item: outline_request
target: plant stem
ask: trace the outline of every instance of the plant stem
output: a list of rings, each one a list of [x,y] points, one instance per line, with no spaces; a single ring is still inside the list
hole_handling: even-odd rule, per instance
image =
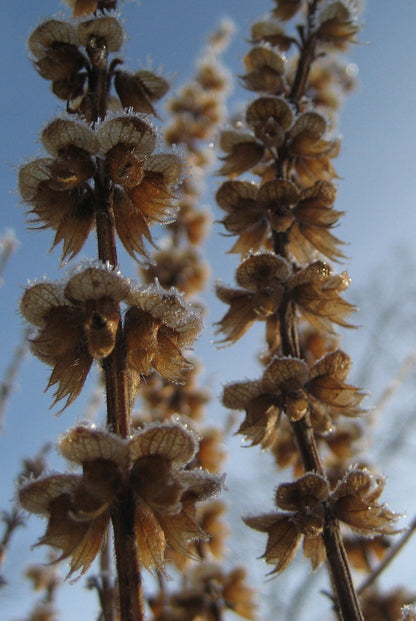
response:
[[[141,574],[136,550],[134,525],[135,505],[128,484],[128,468],[124,473],[125,483],[111,512],[114,535],[114,543],[119,591],[121,621],[144,621],[144,604]],[[114,348],[111,354],[103,360],[102,365],[105,378],[107,410],[107,425],[110,430],[125,439],[130,433],[130,411],[127,393],[126,375],[127,371],[125,342],[121,318],[121,314]],[[118,265],[113,204],[113,188],[112,183],[106,172],[103,160],[97,158],[97,173],[95,177],[95,197],[96,225],[99,261],[108,262],[114,269]],[[108,74],[108,56],[105,42],[93,37],[86,48],[91,62],[90,81],[91,99],[93,103],[93,123],[105,117],[107,110],[107,99],[109,79]]]
[[[347,558],[338,523],[333,516],[329,504],[325,508],[325,527],[322,535],[327,554],[327,558],[340,619],[344,621],[364,621],[352,580]],[[306,472],[313,471],[324,475],[324,469],[321,463],[310,419],[310,415],[308,411],[303,418],[291,424],[304,467]],[[282,356],[300,357],[295,310],[293,303],[289,300],[289,296],[285,296],[280,308],[280,326],[282,349]]]

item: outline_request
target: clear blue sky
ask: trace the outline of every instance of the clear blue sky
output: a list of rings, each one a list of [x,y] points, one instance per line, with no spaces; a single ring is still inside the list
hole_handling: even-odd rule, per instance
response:
[[[352,259],[347,266],[355,284],[366,282],[373,266],[387,259],[393,246],[414,247],[416,220],[416,119],[416,5],[414,0],[368,0],[364,13],[364,28],[349,58],[359,66],[359,88],[347,101],[341,117],[342,152],[335,165],[340,176],[337,209],[347,211],[337,235],[348,242],[347,253]],[[3,4],[0,45],[2,58],[0,82],[2,86],[0,159],[1,191],[0,234],[13,227],[21,244],[5,275],[5,283],[0,290],[1,317],[0,350],[0,372],[2,376],[12,350],[19,340],[20,320],[17,314],[17,303],[27,279],[41,278],[45,274],[54,279],[58,274],[59,249],[48,256],[46,251],[52,241],[50,232],[27,232],[24,223],[24,210],[15,191],[17,167],[40,152],[39,131],[60,109],[60,104],[49,92],[48,84],[31,68],[25,41],[29,32],[43,19],[66,9],[58,0],[14,0]],[[128,35],[125,53],[127,67],[148,66],[149,56],[155,68],[162,67],[164,75],[174,76],[174,86],[179,86],[193,74],[193,62],[209,34],[223,17],[232,17],[237,27],[234,41],[224,58],[234,75],[241,73],[241,58],[248,48],[246,41],[252,21],[272,6],[268,0],[142,0],[140,6],[135,2],[121,3]],[[50,396],[41,394],[47,379],[47,370],[35,359],[27,358],[0,439],[0,510],[14,492],[10,479],[18,469],[20,457],[37,451],[45,440],[55,438],[77,419],[79,408],[77,404],[55,419],[49,410]],[[207,376],[216,393],[223,382],[258,375],[253,353],[261,349],[251,336],[234,347],[218,353],[210,346],[211,332],[209,326],[198,350],[204,354]],[[45,524],[36,521],[35,525],[20,532],[6,567],[10,573],[10,586],[0,592],[1,618],[20,619],[28,609],[28,602],[21,599],[24,592],[17,565]],[[213,261],[213,275],[231,283],[236,257],[222,254],[229,248],[229,240],[218,235],[220,228],[214,226],[207,250]],[[74,598],[74,587],[79,595],[79,586],[65,588],[65,595],[84,612],[62,615],[62,621],[94,618],[95,598],[88,594],[86,601]],[[231,99],[231,108],[251,97],[236,86]],[[219,303],[214,303],[208,322],[217,320],[224,309]],[[212,415],[219,421],[222,415],[219,406],[212,406]],[[82,256],[95,255],[95,244],[90,244]],[[252,552],[251,564],[261,552],[260,548]],[[42,559],[43,552],[32,555]],[[259,575],[265,568],[259,563]],[[214,204],[209,195],[205,202]],[[131,273],[130,261],[125,271]]]

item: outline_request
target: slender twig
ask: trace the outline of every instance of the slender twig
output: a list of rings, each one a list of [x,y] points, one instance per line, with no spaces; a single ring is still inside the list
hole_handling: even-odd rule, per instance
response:
[[[416,530],[416,516],[410,524],[401,538],[389,550],[379,564],[363,582],[357,589],[357,593],[360,595],[370,586],[391,563],[401,551]]]
[[[13,356],[7,369],[4,378],[0,383],[0,430],[2,429],[5,414],[10,398],[14,385],[15,380],[17,376],[22,362],[27,351],[27,338],[29,330],[25,329],[23,333],[21,341],[15,349]]]

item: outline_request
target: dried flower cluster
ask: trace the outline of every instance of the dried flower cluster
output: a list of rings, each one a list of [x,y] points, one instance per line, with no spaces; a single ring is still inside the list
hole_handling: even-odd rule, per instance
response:
[[[42,455],[25,463],[17,495],[20,507],[47,520],[46,530],[35,545],[47,545],[58,551],[48,567],[32,566],[25,572],[36,590],[44,591],[29,619],[51,621],[56,618],[55,592],[59,585],[56,563],[65,559],[70,567],[66,577],[80,578],[99,558],[98,573],[89,576],[88,587],[98,593],[101,620],[144,621],[146,606],[154,621],[222,621],[231,612],[251,621],[257,618],[255,594],[244,567],[226,564],[225,504],[216,497],[223,488],[224,430],[206,425],[203,415],[211,393],[200,384],[201,364],[187,355],[201,329],[204,306],[196,297],[206,286],[210,272],[201,250],[210,222],[209,211],[200,206],[204,180],[212,164],[215,140],[222,152],[218,174],[225,178],[215,193],[226,234],[235,237],[230,252],[240,256],[234,287],[218,282],[215,294],[228,307],[216,326],[219,345],[228,346],[243,338],[256,322],[263,322],[266,347],[260,358],[262,370],[257,379],[231,382],[223,388],[222,403],[227,409],[246,413],[236,433],[271,453],[278,468],[292,467],[294,479],[276,486],[273,511],[243,517],[246,525],[268,536],[263,557],[274,576],[286,570],[301,545],[314,570],[327,561],[335,613],[340,621],[416,618],[412,595],[400,589],[384,594],[373,585],[371,558],[387,561],[399,517],[381,499],[385,479],[362,459],[357,446],[363,434],[363,390],[347,382],[352,360],[339,348],[338,327],[350,328],[354,306],[342,297],[350,282],[347,272],[335,273],[328,261],[343,261],[343,243],[333,232],[343,213],[335,209],[337,173],[333,164],[341,145],[335,133],[341,98],[354,87],[340,55],[356,42],[360,27],[356,0],[271,0],[271,12],[253,24],[241,82],[252,96],[241,117],[224,126],[229,77],[220,60],[233,28],[224,21],[209,39],[197,65],[196,75],[167,104],[169,120],[162,132],[156,105],[170,88],[166,79],[147,69],[130,73],[119,55],[125,38],[116,0],[66,0],[74,19],[49,19],[33,30],[28,43],[34,66],[66,109],[44,127],[40,140],[47,155],[29,161],[19,168],[19,188],[31,227],[53,231],[52,249],[62,243],[61,264],[72,261],[93,234],[97,240],[97,257],[72,268],[67,277],[53,283],[45,279],[27,286],[20,303],[21,316],[32,326],[29,341],[32,353],[51,369],[48,385],[61,412],[77,400],[95,364],[106,399],[105,424],[78,424],[63,435],[58,444],[60,455],[72,463],[70,472],[47,472]],[[0,566],[12,533],[24,522],[18,508],[3,516]],[[120,274],[117,240],[137,263],[140,285]],[[147,569],[157,578],[153,593],[144,595],[141,570]],[[353,585],[351,568],[371,574],[357,591]],[[163,224],[164,237],[157,248],[152,227]],[[167,583],[171,570],[177,579],[174,585]]]
[[[65,409],[80,395],[94,360],[102,372],[107,400],[107,421],[104,429],[77,426],[62,437],[59,448],[62,455],[82,468],[82,474],[52,473],[25,481],[19,489],[19,502],[28,511],[47,518],[46,534],[37,542],[60,550],[60,559],[70,559],[69,575],[85,573],[97,555],[107,555],[107,531],[112,523],[117,571],[116,583],[103,576],[91,580],[90,586],[97,589],[106,619],[118,614],[123,621],[144,619],[144,598],[141,582],[141,568],[156,570],[162,578],[167,561],[183,568],[189,555],[211,560],[220,556],[226,531],[218,517],[225,508],[217,502],[203,508],[199,503],[219,493],[224,478],[217,474],[223,454],[216,430],[201,430],[200,440],[177,413],[192,417],[208,398],[203,389],[177,388],[193,376],[193,363],[183,353],[192,345],[201,328],[201,304],[185,301],[185,293],[198,292],[205,280],[206,270],[199,258],[195,246],[203,239],[207,218],[205,211],[193,214],[198,194],[191,182],[182,181],[183,159],[161,148],[151,116],[157,117],[155,103],[169,90],[167,81],[149,70],[132,73],[119,69],[123,61],[117,56],[125,36],[119,18],[109,12],[117,2],[70,2],[74,17],[85,16],[78,22],[51,19],[38,26],[29,38],[29,47],[39,74],[52,83],[52,92],[66,103],[66,113],[48,123],[40,137],[47,156],[30,161],[19,169],[19,188],[33,227],[55,231],[54,247],[62,242],[62,261],[72,261],[95,228],[98,246],[98,260],[77,266],[66,279],[56,282],[42,281],[29,286],[21,299],[21,315],[36,328],[30,339],[32,352],[52,369],[47,387],[55,387],[53,406],[62,401]],[[134,259],[148,266],[152,260],[144,242],[154,245],[151,225],[173,223],[179,212],[179,221],[170,228],[175,234],[176,264],[165,246],[147,271],[143,287],[122,276],[118,267],[116,237]],[[253,619],[252,593],[244,584],[244,574],[223,574],[219,568],[194,585],[203,592],[222,579],[223,587],[214,595],[203,595],[202,611],[207,597],[222,608],[226,592],[228,606]],[[166,414],[152,406],[149,423],[138,419],[132,429],[131,410],[136,394],[145,383],[151,404],[151,386],[162,382],[164,392],[177,395]],[[200,87],[213,128],[222,113],[214,95],[225,89],[216,65],[200,67]],[[176,202],[176,187],[184,184],[183,203]],[[225,31],[218,38],[218,52],[228,36]],[[190,246],[179,247],[178,239],[189,239]],[[199,147],[195,144],[191,154],[197,155]],[[200,155],[199,168],[207,161]],[[194,604],[184,603],[186,611]]]
[[[278,486],[275,501],[278,511],[243,518],[247,525],[268,535],[264,559],[275,567],[271,573],[280,573],[288,566],[301,542],[314,570],[327,558],[337,614],[344,621],[364,619],[351,577],[339,523],[344,523],[362,537],[393,535],[397,516],[378,501],[383,488],[383,479],[363,466],[348,467],[356,455],[354,442],[361,436],[361,429],[350,420],[362,416],[363,391],[346,382],[352,361],[339,347],[334,326],[350,327],[349,318],[355,307],[341,297],[350,283],[346,271],[336,275],[326,260],[343,260],[342,242],[331,232],[342,214],[334,208],[337,175],[333,162],[341,145],[334,132],[341,91],[349,92],[351,85],[337,56],[355,42],[359,27],[356,5],[348,0],[323,2],[274,0],[274,10],[252,26],[251,49],[244,58],[245,72],[241,78],[245,87],[256,94],[238,121],[221,132],[219,144],[224,153],[219,173],[227,178],[217,190],[216,201],[225,214],[222,222],[227,232],[237,238],[230,251],[242,257],[236,272],[237,288],[217,283],[217,297],[229,307],[216,326],[225,346],[240,340],[256,321],[264,322],[267,351],[261,356],[265,368],[260,379],[233,382],[224,387],[222,402],[228,409],[245,411],[245,417],[238,430],[250,443],[272,451],[278,467],[294,466],[296,481]],[[298,20],[294,29],[291,19]]]

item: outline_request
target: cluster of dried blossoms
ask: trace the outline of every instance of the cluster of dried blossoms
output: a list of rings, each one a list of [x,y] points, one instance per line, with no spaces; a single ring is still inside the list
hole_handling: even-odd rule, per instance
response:
[[[334,326],[350,327],[349,317],[355,308],[341,297],[350,282],[347,273],[335,274],[326,260],[342,260],[342,242],[331,232],[342,214],[334,208],[337,175],[332,161],[339,152],[339,141],[333,134],[341,95],[352,87],[339,54],[355,42],[359,28],[356,3],[345,0],[275,0],[271,13],[252,26],[251,49],[244,58],[245,71],[241,82],[256,95],[246,109],[243,117],[221,133],[219,144],[224,153],[219,173],[228,178],[217,190],[216,201],[225,214],[222,222],[227,232],[237,238],[231,250],[242,257],[236,273],[237,288],[218,283],[217,295],[229,308],[216,326],[224,344],[231,344],[241,338],[255,322],[264,322],[267,350],[262,357],[264,371],[259,379],[233,382],[225,387],[222,401],[227,408],[246,412],[238,432],[250,442],[272,452],[279,467],[293,466],[296,480],[278,486],[275,497],[277,511],[244,518],[247,525],[268,535],[264,559],[273,566],[272,574],[283,572],[301,545],[314,570],[327,559],[338,617],[347,621],[364,619],[360,602],[353,585],[346,548],[352,551],[357,542],[356,538],[343,545],[343,523],[360,537],[372,538],[361,545],[370,553],[373,542],[379,542],[378,554],[383,555],[382,539],[395,532],[396,515],[379,500],[385,481],[363,464],[355,447],[362,429],[355,419],[363,413],[360,406],[364,393],[347,382],[351,361],[339,348]],[[363,593],[363,610],[367,606]]]
[[[133,73],[121,69],[122,61],[117,55],[125,35],[117,16],[109,11],[116,8],[116,2],[79,0],[70,3],[79,21],[51,19],[40,25],[30,36],[29,47],[39,74],[51,82],[54,95],[66,102],[66,112],[48,124],[40,137],[48,156],[30,161],[19,170],[19,188],[33,226],[54,231],[53,247],[62,243],[62,261],[72,260],[95,228],[98,245],[98,259],[73,268],[69,276],[58,282],[41,281],[27,287],[21,302],[22,315],[35,329],[30,340],[32,352],[52,369],[47,388],[54,387],[54,404],[63,404],[62,411],[80,395],[94,361],[103,375],[107,405],[106,427],[76,426],[60,439],[59,448],[62,455],[83,469],[81,473],[44,474],[19,486],[19,500],[24,509],[47,519],[47,530],[38,543],[58,549],[59,560],[69,559],[69,575],[85,573],[97,555],[106,553],[107,532],[112,523],[117,580],[113,585],[101,583],[104,618],[131,621],[144,619],[145,602],[141,575],[142,568],[157,572],[162,585],[167,561],[182,569],[189,554],[206,560],[203,569],[191,568],[185,589],[173,594],[169,603],[162,591],[150,602],[155,619],[214,618],[226,607],[248,618],[253,618],[252,591],[246,587],[242,568],[227,572],[211,561],[223,551],[224,526],[218,518],[224,509],[218,502],[200,508],[200,502],[219,494],[224,477],[217,474],[222,455],[216,430],[206,430],[199,439],[190,420],[208,397],[194,386],[193,363],[185,353],[201,329],[201,305],[185,299],[185,293],[198,291],[204,279],[194,246],[202,239],[207,215],[192,213],[197,194],[188,180],[182,206],[176,203],[176,189],[182,181],[182,162],[177,154],[161,150],[152,116],[157,117],[154,105],[169,90],[167,81],[147,69]],[[170,265],[159,252],[143,287],[122,276],[118,267],[116,237],[138,263],[147,264],[150,258],[145,242],[153,245],[151,225],[172,223],[179,210],[179,222],[172,226],[173,245],[183,253]],[[212,115],[210,132],[221,110],[214,93],[225,89],[225,80],[208,64],[199,72],[207,116]],[[150,415],[132,421],[132,408],[136,394],[146,385],[143,399],[150,407]],[[170,406],[152,404],[151,387],[157,384],[159,398],[168,393]],[[191,247],[179,248],[178,240],[187,237]],[[197,147],[187,143],[191,155],[197,155]],[[175,385],[188,383],[182,391]],[[170,268],[174,277],[163,275]]]

